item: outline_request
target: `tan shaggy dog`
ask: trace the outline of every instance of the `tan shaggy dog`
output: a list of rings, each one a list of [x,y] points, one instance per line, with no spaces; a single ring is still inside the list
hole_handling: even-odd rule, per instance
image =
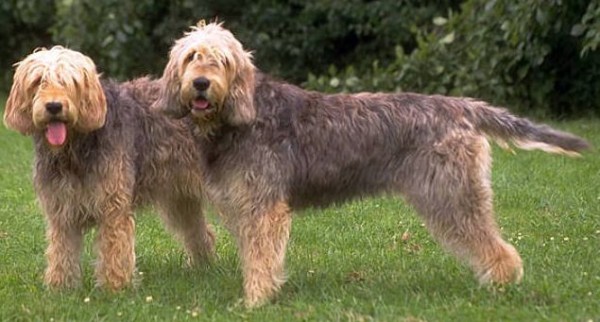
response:
[[[201,176],[195,164],[200,157],[197,149],[189,148],[197,143],[190,136],[192,124],[185,120],[173,120],[161,114],[150,112],[149,107],[157,95],[158,83],[147,78],[121,84],[101,80],[91,59],[78,52],[57,46],[49,50],[38,50],[18,63],[4,116],[4,122],[8,127],[34,137],[35,151],[34,182],[37,195],[47,221],[47,267],[44,280],[50,288],[64,288],[78,286],[81,280],[80,255],[82,250],[84,233],[93,226],[97,227],[96,249],[97,259],[95,270],[97,284],[114,291],[131,284],[135,265],[134,242],[134,207],[143,204],[152,204],[156,206],[166,224],[182,242],[192,263],[205,261],[212,255],[214,238],[203,217],[202,204]]]
[[[285,280],[284,257],[291,227],[291,210],[312,206],[323,206],[382,193],[402,194],[415,208],[432,234],[445,248],[470,265],[482,283],[517,283],[523,275],[522,261],[515,247],[503,240],[494,218],[490,175],[491,163],[489,137],[505,145],[510,142],[520,148],[574,155],[589,146],[583,139],[512,115],[507,111],[473,99],[401,93],[322,94],[273,80],[257,71],[249,54],[229,31],[214,23],[195,27],[174,44],[162,79],[164,83],[160,97],[155,105],[175,117],[189,116],[198,126],[202,157],[198,161],[205,176],[203,182],[209,198],[221,212],[225,223],[237,240],[243,269],[245,300],[248,306],[260,305],[273,296]]]

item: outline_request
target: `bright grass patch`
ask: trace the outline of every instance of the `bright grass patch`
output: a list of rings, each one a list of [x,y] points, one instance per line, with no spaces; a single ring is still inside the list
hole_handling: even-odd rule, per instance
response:
[[[181,249],[165,230],[151,209],[138,214],[136,251],[138,287],[114,294],[94,289],[92,275],[92,236],[88,236],[83,258],[84,284],[80,289],[64,292],[48,292],[41,283],[45,263],[44,222],[32,189],[31,171],[33,156],[31,140],[0,126],[0,320],[78,321],[97,320],[117,321],[212,320],[289,321],[293,320],[370,321],[482,321],[499,320],[522,321],[544,320],[561,321],[600,321],[600,152],[600,120],[585,120],[553,124],[587,138],[597,148],[576,159],[536,152],[517,151],[516,155],[494,148],[493,180],[497,218],[505,237],[517,247],[523,257],[525,274],[522,284],[493,290],[479,287],[468,268],[458,263],[434,242],[410,207],[399,199],[387,198],[368,199],[329,209],[305,211],[295,218],[287,256],[288,280],[274,303],[250,312],[241,307],[241,275],[233,241],[215,217],[210,215],[216,227],[218,260],[210,267],[187,270]]]

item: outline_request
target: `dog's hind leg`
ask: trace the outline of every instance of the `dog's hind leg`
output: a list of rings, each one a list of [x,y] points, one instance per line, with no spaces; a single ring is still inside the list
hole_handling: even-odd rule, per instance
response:
[[[44,281],[47,286],[51,288],[70,288],[78,286],[81,281],[81,274],[80,259],[83,243],[83,229],[77,225],[64,222],[55,218],[49,218],[48,223],[47,234],[48,246],[46,252],[47,262],[47,266],[44,277]],[[66,219],[70,216],[62,216]]]
[[[158,206],[162,218],[168,228],[182,244],[188,256],[188,265],[193,266],[203,263],[207,263],[211,261],[215,254],[215,236],[211,228],[207,223],[203,212],[201,200],[191,197],[169,196],[160,202]]]
[[[246,307],[253,307],[260,306],[274,296],[286,279],[284,268],[284,258],[291,227],[291,216],[289,207],[284,203],[279,203],[270,207],[267,211],[251,214],[240,214],[232,230],[237,240],[243,269],[245,301]]]
[[[481,283],[503,284],[520,281],[523,274],[521,258],[514,247],[502,239],[493,214],[490,174],[491,159],[489,155],[489,145],[483,137],[466,137],[449,144],[452,148],[450,153],[434,154],[427,156],[428,160],[419,160],[429,168],[417,172],[423,175],[419,178],[413,176],[412,180],[417,180],[408,191],[407,196],[425,220],[427,226],[436,239],[446,248],[472,266]],[[443,149],[435,152],[446,152]]]

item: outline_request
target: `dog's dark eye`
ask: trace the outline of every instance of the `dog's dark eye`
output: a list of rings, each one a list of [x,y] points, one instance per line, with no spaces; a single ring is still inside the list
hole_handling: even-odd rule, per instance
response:
[[[36,87],[40,85],[41,81],[41,77],[37,77],[31,81],[31,87]]]
[[[225,57],[223,57],[222,59],[221,57],[221,62],[224,67],[229,67],[230,65],[230,64],[229,60]]]
[[[193,60],[194,60],[196,54],[197,53],[193,52],[191,53],[186,57],[185,62],[188,63],[192,61]]]

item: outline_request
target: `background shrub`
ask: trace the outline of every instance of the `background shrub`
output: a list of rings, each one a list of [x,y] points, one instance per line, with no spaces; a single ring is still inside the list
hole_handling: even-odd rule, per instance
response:
[[[33,0],[29,1],[13,0],[5,0],[0,2],[0,44],[0,72],[0,88],[6,88],[12,80],[12,69],[11,65],[22,58],[25,54],[30,52],[35,48],[52,42],[52,36],[49,30],[54,23],[54,7],[46,5],[47,1],[43,0]]]
[[[169,48],[188,26],[203,18],[223,21],[249,49],[254,50],[257,65],[263,70],[286,80],[314,89],[329,91],[412,91],[481,97],[499,104],[508,104],[554,116],[580,116],[600,111],[600,57],[597,50],[600,39],[600,5],[595,1],[532,0],[528,1],[493,0],[431,1],[296,0],[226,0],[220,1],[166,0],[6,0],[0,4],[0,36],[4,40],[0,52],[0,68],[6,71],[0,79],[1,88],[8,89],[12,75],[10,66],[37,47],[60,44],[82,51],[93,58],[101,71],[113,78],[126,79],[143,74],[159,75],[166,61]]]
[[[445,17],[435,17],[430,25],[416,31],[417,48],[407,53],[402,46],[397,46],[395,60],[390,64],[382,64],[375,59],[369,71],[351,65],[340,71],[332,67],[326,75],[308,77],[308,86],[326,91],[399,90],[481,97],[502,104],[518,105],[523,108],[534,108],[548,114],[563,116],[599,110],[600,68],[600,56],[594,52],[600,39],[600,11],[595,3],[548,0],[516,1],[505,0],[491,1],[472,0],[463,2],[459,11],[451,13]]]

